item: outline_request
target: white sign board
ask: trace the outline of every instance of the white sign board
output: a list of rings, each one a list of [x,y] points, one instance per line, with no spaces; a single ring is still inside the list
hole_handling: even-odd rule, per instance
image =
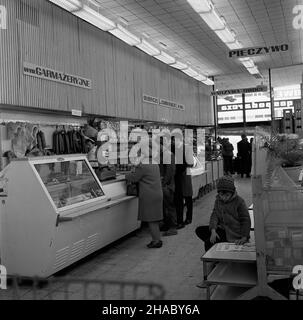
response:
[[[37,65],[26,62],[24,62],[23,65],[23,71],[24,75],[38,78],[51,81],[78,87],[86,89],[91,89],[92,87],[92,80],[88,79],[82,77],[69,74],[66,73],[62,71],[55,70],[50,68]]]

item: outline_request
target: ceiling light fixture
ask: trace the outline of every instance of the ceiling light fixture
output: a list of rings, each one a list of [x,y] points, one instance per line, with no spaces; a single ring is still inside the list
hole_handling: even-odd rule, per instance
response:
[[[81,1],[77,0],[49,0],[53,3],[56,4],[64,9],[65,9],[72,12],[73,14],[98,28],[104,31],[108,31],[115,28],[117,26],[114,22],[98,13],[98,12],[92,9],[88,6],[87,5],[83,5]]]
[[[199,12],[199,13],[202,18],[208,25],[212,30],[220,30],[224,29],[226,25],[225,20],[220,17],[215,10],[212,4],[211,5],[211,11],[203,12]]]
[[[208,78],[204,75],[200,74],[197,74],[199,75],[192,77],[199,81],[206,81],[207,79]]]
[[[192,7],[196,12],[201,13],[199,12],[204,12],[211,11],[211,5],[209,1],[207,0],[187,0],[187,1]]]
[[[69,11],[76,10],[82,8],[82,1],[76,0],[48,0],[51,2]]]
[[[176,59],[173,57],[162,51],[161,51],[159,55],[155,55],[154,57],[159,60],[167,64],[172,64],[176,62]]]
[[[189,68],[182,70],[182,71],[191,77],[193,77],[198,76],[198,72],[197,72],[191,68]]]
[[[210,80],[212,79],[207,78],[205,81],[201,81],[206,85],[210,85],[213,86],[214,85],[214,81]]]
[[[236,41],[228,43],[225,43],[229,49],[234,50],[243,48],[243,47],[242,43],[237,40]]]
[[[182,70],[187,69],[188,67],[188,65],[184,63],[177,60],[175,63],[169,65],[172,67],[180,70]]]
[[[259,74],[259,70],[258,70],[257,66],[255,66],[251,68],[249,67],[246,69],[248,70],[250,74]]]
[[[135,46],[139,48],[139,49],[152,56],[158,55],[162,52],[160,50],[149,43],[146,40],[142,39],[140,43]]]
[[[138,44],[141,42],[140,38],[136,36],[120,25],[118,23],[117,26],[115,29],[109,30],[109,32],[118,38],[125,42],[131,46],[133,46]]]
[[[226,27],[222,30],[216,30],[215,32],[220,39],[225,43],[231,43],[236,41],[234,33],[231,31]]]
[[[254,61],[249,58],[239,58],[239,61],[247,68],[251,68],[255,67]]]

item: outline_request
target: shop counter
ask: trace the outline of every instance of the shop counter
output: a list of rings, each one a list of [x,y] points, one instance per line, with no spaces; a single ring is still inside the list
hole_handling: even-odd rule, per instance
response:
[[[126,185],[124,176],[118,176],[117,179],[101,183],[84,155],[64,155],[59,156],[19,159],[12,161],[6,173],[8,181],[7,196],[1,205],[1,263],[6,266],[8,274],[17,274],[23,276],[30,276],[47,277],[63,269],[86,256],[133,231],[140,227],[138,220],[138,197],[126,196]]]
[[[205,165],[202,164],[197,157],[194,156],[194,165],[192,168],[188,168],[188,170],[187,174],[189,174],[191,175],[193,191],[193,197],[194,199],[198,197],[200,188],[204,186],[203,182],[206,181]]]

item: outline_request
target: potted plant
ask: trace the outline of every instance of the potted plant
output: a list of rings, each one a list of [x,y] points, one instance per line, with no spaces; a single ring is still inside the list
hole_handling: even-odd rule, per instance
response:
[[[288,175],[294,182],[298,183],[300,173],[303,168],[303,141],[298,134],[277,134],[273,133],[269,136],[264,138],[264,146],[267,150],[268,161],[269,161],[271,167],[280,166],[285,170]]]

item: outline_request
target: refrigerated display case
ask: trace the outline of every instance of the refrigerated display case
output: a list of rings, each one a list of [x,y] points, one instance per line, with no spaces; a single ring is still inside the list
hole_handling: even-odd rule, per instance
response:
[[[24,276],[32,276],[47,277],[70,265],[97,250],[133,231],[139,227],[138,216],[138,198],[131,196],[126,196],[126,183],[123,175],[112,181],[101,183],[84,155],[57,156],[17,159],[10,163],[5,173],[7,180],[7,195],[1,203],[1,226],[0,243],[1,264],[6,266],[8,274],[16,274]]]

